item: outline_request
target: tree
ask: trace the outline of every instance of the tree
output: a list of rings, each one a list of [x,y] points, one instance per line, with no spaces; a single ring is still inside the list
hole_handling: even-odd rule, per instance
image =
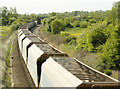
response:
[[[31,14],[30,17],[30,18],[32,22],[36,20],[36,15],[35,14]]]
[[[63,27],[61,22],[57,19],[56,19],[52,21],[50,25],[51,25],[51,33],[54,34],[59,34]]]
[[[7,25],[8,23],[7,14],[8,12],[7,7],[3,7],[2,10],[2,25]]]
[[[18,15],[15,7],[14,9],[12,8],[9,9],[11,10],[7,10],[7,7],[4,7],[0,8],[0,9],[2,13],[1,16],[2,14],[2,25],[11,25],[12,23],[13,22],[17,19]]]
[[[7,24],[11,25],[16,19],[15,17],[11,17],[10,19],[9,17],[9,23]]]
[[[53,12],[49,14],[50,17],[55,16],[58,14],[54,12]]]
[[[73,22],[73,17],[69,16],[71,17],[68,17],[64,18],[64,26],[69,28],[73,28],[73,26],[71,24],[72,20]]]
[[[74,27],[80,27],[80,25],[79,21],[74,21],[73,26]]]

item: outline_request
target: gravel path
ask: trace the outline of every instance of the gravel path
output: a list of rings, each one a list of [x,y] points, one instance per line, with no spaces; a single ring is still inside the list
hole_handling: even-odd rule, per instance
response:
[[[21,58],[21,54],[19,50],[18,44],[17,40],[18,42],[17,37],[17,35],[15,39],[16,40],[14,40],[12,48],[13,51],[12,56],[12,62],[11,60],[12,64],[12,72],[13,84],[12,82],[13,87],[34,87],[34,84],[31,78],[26,66],[24,62],[22,56]]]

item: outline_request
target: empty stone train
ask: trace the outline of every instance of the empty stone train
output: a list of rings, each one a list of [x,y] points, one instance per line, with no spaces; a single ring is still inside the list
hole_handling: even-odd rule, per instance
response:
[[[70,58],[66,53],[60,51],[51,45],[47,43],[43,40],[29,31],[32,27],[36,26],[36,23],[34,22],[26,24],[25,24],[19,28],[18,33],[18,42],[19,48],[25,63],[28,70],[35,85],[35,87],[73,87],[74,89],[78,88],[83,89],[86,87],[90,87],[88,88],[91,89],[91,87],[102,86],[100,89],[104,89],[107,87],[116,87],[118,84],[118,80],[114,79],[109,76],[98,71],[88,66],[74,58]],[[110,86],[105,86],[108,85]],[[93,88],[96,89],[98,88]]]

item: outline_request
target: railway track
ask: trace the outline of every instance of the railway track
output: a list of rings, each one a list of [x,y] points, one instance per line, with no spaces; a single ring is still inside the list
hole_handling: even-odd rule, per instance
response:
[[[120,88],[118,80],[114,79],[109,76],[98,71],[90,67],[79,61],[75,58],[70,58],[66,53],[62,52],[55,48],[51,45],[47,43],[43,40],[32,33],[28,30],[30,29],[36,25],[35,23],[29,23],[31,24],[26,24],[20,27],[18,31],[18,40],[19,48],[25,63],[28,70],[34,82],[36,87],[73,87],[76,89],[86,89],[84,88],[91,89],[108,89],[113,88],[118,89]]]

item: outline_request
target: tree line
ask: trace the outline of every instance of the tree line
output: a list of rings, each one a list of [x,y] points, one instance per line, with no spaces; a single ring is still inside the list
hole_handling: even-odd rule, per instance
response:
[[[77,11],[61,13],[56,13],[54,12],[49,14],[49,17],[42,20],[42,23],[47,32],[55,35],[56,34],[60,34],[61,36],[61,31],[67,31],[71,30],[75,28],[80,28],[77,30],[81,30],[83,28],[87,29],[81,33],[78,38],[74,37],[75,36],[70,36],[70,34],[64,34],[65,40],[67,36],[67,40],[68,44],[73,45],[75,46],[77,50],[85,50],[92,53],[96,53],[98,55],[99,63],[97,66],[97,69],[101,71],[107,73],[105,74],[111,75],[111,70],[120,70],[120,24],[118,23],[120,18],[119,16],[120,12],[120,3],[119,2],[115,2],[117,3],[114,3],[112,8],[111,10],[103,11],[101,10],[92,12],[84,11]],[[76,40],[77,38],[77,42]]]
[[[11,26],[9,27],[13,30],[17,30],[18,29],[20,25],[27,23],[34,22],[32,21],[37,21],[38,24],[41,24],[41,19],[48,17],[46,14],[21,14],[17,13],[17,12],[16,8],[12,8],[2,7],[0,9],[1,14],[0,12],[0,17],[1,15],[0,22],[1,22],[0,26]]]
[[[17,13],[17,12],[16,8],[10,8],[9,11],[7,7],[4,7],[0,8],[0,11],[3,13],[0,13],[1,19],[0,17],[0,22],[3,22],[0,25],[5,26],[11,26],[9,27],[13,30],[17,30],[18,29],[20,25],[34,21],[37,21],[38,24],[43,24],[43,28],[44,27],[46,32],[51,34],[54,35],[58,34],[59,35],[66,40],[66,44],[73,46],[78,50],[76,51],[82,50],[89,51],[87,52],[95,53],[97,54],[99,59],[99,63],[97,66],[97,68],[101,71],[106,73],[109,75],[111,74],[111,70],[119,70],[120,68],[120,24],[118,24],[120,17],[119,10],[120,12],[120,7],[119,2],[115,2],[112,7],[111,10],[103,11],[102,10],[89,12],[87,11],[74,11],[70,12],[58,13],[53,12],[48,14],[22,14],[24,15]],[[78,37],[70,35],[69,33],[63,34],[61,34],[61,32],[68,31],[75,29],[77,28],[77,30],[85,29]]]

